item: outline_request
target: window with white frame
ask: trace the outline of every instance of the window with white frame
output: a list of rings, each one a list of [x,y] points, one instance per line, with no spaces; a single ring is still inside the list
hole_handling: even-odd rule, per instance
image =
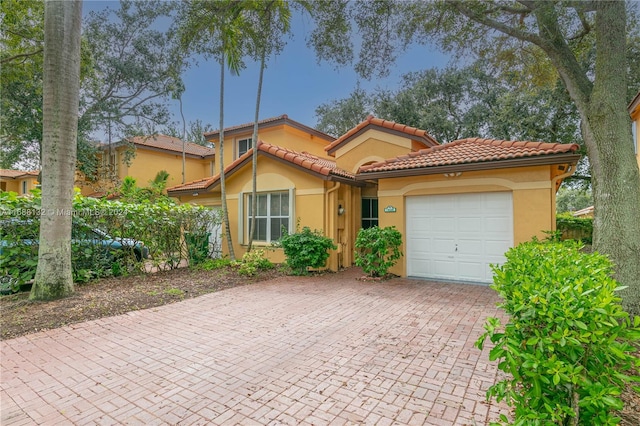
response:
[[[288,233],[290,220],[290,191],[280,191],[282,192],[262,193],[257,194],[256,227],[254,237],[254,241],[274,242],[280,239],[283,234],[283,227]],[[246,232],[247,238],[249,232],[251,221],[251,207],[252,197],[250,193],[246,197],[245,215]]]
[[[28,191],[27,192],[28,186],[28,184],[26,180],[23,180],[22,183],[22,194],[26,194]]]
[[[252,142],[252,138],[244,138],[246,139],[242,139],[238,140],[238,157],[240,157],[251,149],[253,145]]]

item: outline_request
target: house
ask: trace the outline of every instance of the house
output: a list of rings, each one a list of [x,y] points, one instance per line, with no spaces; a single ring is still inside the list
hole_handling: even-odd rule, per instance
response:
[[[39,171],[25,171],[6,169],[0,169],[0,191],[12,191],[18,193],[18,195],[22,195],[29,194],[29,191],[36,188],[38,184]]]
[[[635,151],[636,156],[639,167],[640,167],[640,131],[639,133],[640,125],[640,91],[638,93],[628,106],[628,110],[632,121],[632,132]]]
[[[214,165],[215,149],[189,142],[183,143],[181,139],[161,134],[146,136],[138,136],[110,145],[101,143],[98,155],[98,175],[96,181],[92,181],[80,175],[76,179],[76,186],[80,187],[83,195],[101,194],[112,189],[121,183],[126,176],[130,176],[134,178],[139,186],[147,186],[149,182],[153,180],[159,171],[164,170],[169,174],[167,185],[171,186],[183,183],[182,176],[183,170],[182,155],[184,146],[185,166],[185,182],[208,176],[214,173]]]
[[[581,218],[593,218],[594,216],[594,206],[588,206],[588,207],[578,210],[572,213],[573,218],[574,217]]]
[[[578,145],[522,141],[511,141],[470,138],[441,145],[425,131],[371,116],[337,139],[295,121],[284,115],[259,122],[258,144],[251,143],[252,123],[225,129],[224,156],[219,155],[218,131],[205,136],[216,145],[216,161],[224,161],[227,200],[234,251],[238,257],[246,251],[252,184],[252,153],[255,148],[258,154],[257,173],[258,208],[255,245],[268,247],[281,236],[283,225],[290,233],[303,226],[320,230],[339,246],[329,257],[328,266],[332,271],[354,264],[354,242],[360,228],[395,226],[402,234],[404,256],[391,272],[398,275],[473,282],[491,282],[490,264],[504,261],[504,251],[512,246],[535,237],[545,238],[544,231],[555,229],[555,194],[563,179],[571,175],[579,158]],[[219,173],[169,188],[167,193],[183,202],[219,207],[221,203]],[[268,255],[274,263],[284,261],[282,250],[275,250]]]

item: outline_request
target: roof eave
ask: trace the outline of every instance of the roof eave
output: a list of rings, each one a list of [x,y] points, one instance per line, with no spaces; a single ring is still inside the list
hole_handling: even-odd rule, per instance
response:
[[[258,130],[287,124],[289,126],[329,141],[332,142],[337,139],[318,130],[298,122],[287,117],[282,117],[275,120],[259,123]],[[248,125],[236,128],[232,128],[229,130],[224,130],[225,136],[231,136],[245,133],[253,130],[253,123]],[[215,141],[219,140],[220,130],[203,134],[207,141]]]
[[[414,135],[394,129],[391,129],[374,124],[369,123],[369,124],[365,126],[353,133],[336,145],[325,148],[326,152],[331,155],[335,153],[340,148],[353,139],[365,133],[369,130],[373,129],[399,136],[424,143],[426,148],[427,147],[439,146],[439,143],[430,137]]]
[[[526,157],[503,160],[446,165],[440,166],[422,167],[375,172],[368,173],[364,172],[356,175],[356,179],[361,181],[375,179],[393,178],[440,174],[456,172],[473,171],[479,171],[504,168],[511,168],[544,165],[549,165],[569,163],[574,164],[578,162],[581,157],[581,154],[569,153],[564,153],[560,154],[546,155],[531,157]]]
[[[639,106],[640,106],[640,90],[638,93],[630,103],[628,106],[628,110],[629,114],[632,114],[635,109]]]

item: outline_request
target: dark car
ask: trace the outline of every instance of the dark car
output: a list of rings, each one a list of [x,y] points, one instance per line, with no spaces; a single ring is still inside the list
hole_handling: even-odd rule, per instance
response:
[[[2,228],[0,236],[0,294],[6,294],[17,290],[21,285],[26,284],[33,280],[37,266],[39,227],[37,223],[30,219],[11,218],[2,221],[0,225]],[[148,249],[143,242],[128,238],[113,237],[101,230],[90,226],[82,221],[74,219],[72,226],[72,264],[74,272],[83,271],[90,273],[95,269],[97,264],[100,268],[111,268],[121,259],[132,258],[139,262],[148,257],[149,253]],[[11,250],[6,249],[11,246]]]

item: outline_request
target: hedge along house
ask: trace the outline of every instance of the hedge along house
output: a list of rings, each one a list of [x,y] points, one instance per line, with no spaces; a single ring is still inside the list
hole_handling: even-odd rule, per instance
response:
[[[365,121],[336,139],[282,116],[260,122],[257,171],[258,203],[256,245],[269,245],[281,236],[279,229],[283,225],[292,233],[298,225],[318,229],[333,239],[338,247],[329,258],[328,267],[333,270],[352,265],[354,261],[354,243],[359,229],[374,226],[395,226],[403,234],[403,251],[405,255],[392,272],[399,275],[458,281],[491,282],[490,264],[501,262],[507,248],[536,236],[543,239],[545,231],[555,229],[555,194],[562,180],[572,173],[579,158],[577,145],[474,139],[467,139],[440,145],[426,131],[369,116]],[[248,125],[225,129],[225,165],[227,199],[234,249],[239,256],[246,250],[249,208],[252,184],[251,157],[253,145],[250,141],[252,126]],[[213,206],[220,206],[219,175],[172,187],[167,192],[181,201]],[[285,260],[280,250],[269,255],[275,263]],[[206,136],[216,143],[218,134],[211,133]]]

